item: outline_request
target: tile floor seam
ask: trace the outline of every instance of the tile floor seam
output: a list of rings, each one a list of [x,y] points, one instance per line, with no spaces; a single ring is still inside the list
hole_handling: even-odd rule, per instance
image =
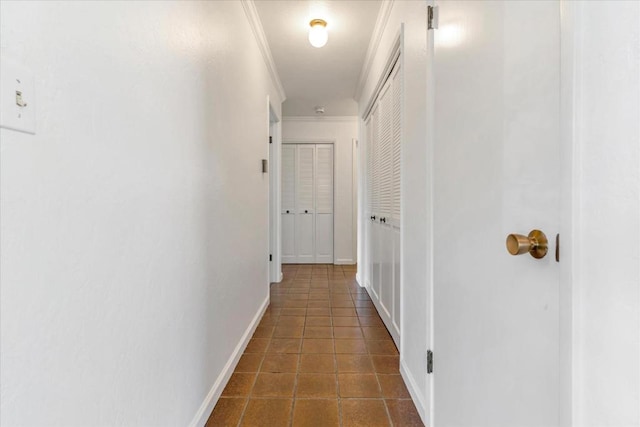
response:
[[[241,427],[240,426],[244,417],[246,413],[247,408],[249,404],[250,399],[250,395],[251,395],[256,382],[263,363],[266,357],[266,353],[264,353],[263,355],[262,353],[262,358],[260,363],[257,369],[253,383],[249,392],[245,397],[245,401],[241,415],[238,421],[237,427]],[[246,354],[243,350],[243,355]],[[246,352],[246,347],[245,350]]]
[[[342,401],[340,390],[338,372],[338,366],[336,349],[335,344],[335,339],[334,341],[334,350],[333,355],[334,369],[334,373],[336,380],[336,384],[335,384],[337,400],[338,410],[338,422],[340,427],[343,427]],[[334,317],[330,316],[331,320],[332,327],[333,329],[333,318]]]
[[[294,381],[294,385],[292,401],[291,412],[289,426],[293,427],[293,422],[295,413],[295,409],[297,397],[297,390],[300,371],[302,344],[302,340],[301,342],[298,355],[298,364],[296,368],[296,376]],[[303,336],[304,334],[304,326],[303,328]],[[306,317],[305,319],[305,325],[306,323]]]
[[[376,372],[375,376],[381,395],[383,402],[384,407],[386,412],[389,426],[393,426],[393,421],[392,421],[389,409],[387,405],[386,399],[385,399],[383,390],[382,389],[382,384],[381,384],[377,374]]]

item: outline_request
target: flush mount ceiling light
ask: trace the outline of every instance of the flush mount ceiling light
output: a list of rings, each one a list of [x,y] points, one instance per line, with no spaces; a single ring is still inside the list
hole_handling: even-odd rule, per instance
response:
[[[315,110],[316,114],[324,114],[325,112],[325,107],[323,106],[318,106],[314,108],[316,109]]]
[[[314,19],[310,21],[309,40],[311,45],[317,48],[323,47],[327,43],[328,37],[326,26],[327,26],[327,22],[321,19]]]

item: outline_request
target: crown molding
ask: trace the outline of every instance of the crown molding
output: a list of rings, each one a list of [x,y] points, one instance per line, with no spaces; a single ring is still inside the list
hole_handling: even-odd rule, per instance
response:
[[[246,16],[256,40],[271,78],[272,82],[276,89],[283,103],[286,99],[286,95],[277,71],[265,33],[255,5],[254,0],[240,0]]]
[[[363,64],[354,96],[355,101],[359,101],[370,71],[375,54],[378,48],[388,21],[392,8],[394,0],[383,0],[379,11],[374,29]]]
[[[297,122],[354,122],[358,120],[358,116],[284,116],[282,121]]]

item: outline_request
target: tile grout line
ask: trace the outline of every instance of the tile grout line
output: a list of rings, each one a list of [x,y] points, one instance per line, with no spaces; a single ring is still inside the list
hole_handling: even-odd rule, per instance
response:
[[[299,378],[302,350],[304,339],[304,335],[306,328],[306,307],[305,309],[305,317],[302,330],[302,335],[298,349],[298,359],[296,367],[296,371],[294,381],[293,393],[292,398],[292,403],[290,411],[289,426],[293,426],[294,413],[296,404],[297,390]],[[307,301],[307,308],[308,306],[308,299]]]
[[[330,291],[330,298],[329,302],[330,308],[331,329],[333,340],[333,350],[334,374],[335,382],[336,398],[338,413],[338,422],[340,427],[344,426],[343,425],[342,400],[340,392],[340,388],[338,372],[339,372],[338,367],[336,346],[334,328],[335,328],[334,323],[333,310],[332,312],[333,306],[331,298],[331,289]]]
[[[248,394],[247,394],[245,403],[238,422],[238,427],[240,426],[243,420],[247,410],[249,402],[250,402],[254,387],[256,383],[262,366],[266,357],[266,349],[264,354],[262,352],[262,359],[257,369],[255,377]],[[269,344],[267,348],[269,347],[271,340],[269,337]],[[243,351],[243,357],[246,353],[246,348],[244,353]],[[273,330],[271,334],[273,336]]]
[[[340,382],[338,375],[337,352],[334,352],[334,357],[336,373],[336,386],[338,389],[338,403],[339,417],[339,421],[340,427],[343,427],[344,423],[343,417],[342,402],[342,397],[340,393]],[[353,299],[350,293],[349,295],[351,300],[353,303]],[[359,318],[356,317],[358,324],[360,324]],[[332,327],[336,327],[333,324],[333,319],[332,322]]]

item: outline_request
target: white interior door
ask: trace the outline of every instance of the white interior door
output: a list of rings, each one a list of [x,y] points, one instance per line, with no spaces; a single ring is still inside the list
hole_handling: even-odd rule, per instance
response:
[[[556,234],[559,229],[559,184],[560,180],[559,89],[560,9],[557,1],[441,1],[439,5],[439,29],[435,29],[435,92],[434,247],[434,426],[556,426],[559,418],[559,267],[554,256]],[[550,240],[549,254],[540,260],[527,255],[513,256],[506,252],[505,239],[509,233],[527,234],[532,229],[542,230]]]
[[[334,203],[333,190],[334,185],[333,180],[333,145],[329,144],[319,144],[315,145],[316,152],[315,185],[315,263],[333,263],[333,237],[334,223],[333,207]]]
[[[393,278],[393,241],[390,228],[390,222],[387,222],[391,215],[392,188],[393,184],[392,153],[392,117],[391,80],[389,79],[380,92],[378,102],[378,136],[376,146],[377,150],[377,165],[378,173],[377,177],[378,199],[378,213],[379,217],[377,230],[379,242],[380,278],[380,290],[378,302],[378,308],[382,318],[389,328],[392,315],[394,287]]]
[[[281,239],[282,263],[297,263],[295,215],[296,209],[296,149],[294,145],[282,144],[281,201]]]
[[[315,146],[311,144],[301,144],[296,146],[297,152],[297,163],[296,198],[296,236],[297,258],[297,263],[315,263],[315,225],[314,216],[315,208],[314,204],[315,186],[314,180],[315,170]]]
[[[365,204],[367,217],[364,240],[365,284],[375,305],[377,310],[399,349],[400,346],[401,290],[400,248],[401,210],[401,174],[402,110],[402,84],[401,61],[398,57],[372,105],[371,111],[365,121],[365,154],[366,158],[365,177]]]
[[[333,263],[334,209],[334,171],[333,144],[308,144],[282,144],[282,258],[284,263]]]
[[[365,228],[366,258],[368,269],[366,284],[377,310],[398,347],[400,347],[401,287],[400,254],[400,199],[401,182],[400,169],[402,130],[402,91],[400,61],[398,60],[391,71],[387,80],[378,94],[371,112],[366,121],[366,182],[366,203],[369,219]]]
[[[393,276],[392,280],[393,286],[393,302],[390,331],[399,349],[400,347],[401,287],[401,271],[400,267],[401,253],[400,237],[401,219],[401,156],[402,134],[402,75],[400,61],[398,61],[390,76],[392,87],[390,112],[391,116],[391,182],[392,186],[391,193],[391,203],[390,216],[388,220],[390,238],[392,247],[391,269]]]
[[[371,208],[371,221],[369,237],[369,245],[370,256],[369,260],[370,268],[370,289],[371,297],[374,302],[379,301],[380,295],[380,285],[381,281],[380,276],[380,217],[379,213],[380,205],[380,181],[379,176],[380,164],[378,152],[379,150],[379,116],[378,105],[375,106],[371,115],[372,136],[368,146],[371,157],[371,165],[369,171],[369,179],[371,183],[371,198],[370,202]]]

